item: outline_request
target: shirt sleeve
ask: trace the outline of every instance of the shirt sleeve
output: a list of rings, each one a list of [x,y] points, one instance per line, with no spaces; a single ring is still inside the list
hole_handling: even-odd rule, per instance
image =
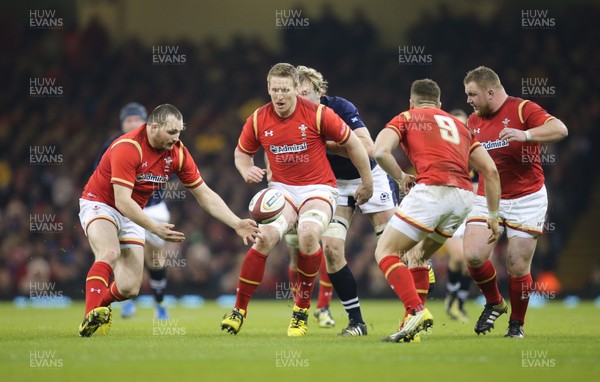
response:
[[[116,184],[133,189],[135,184],[136,170],[141,161],[141,150],[134,143],[128,142],[118,142],[110,148],[111,183]]]
[[[525,125],[527,129],[531,129],[542,125],[548,121],[555,118],[544,109],[536,103],[531,101],[526,101],[522,106],[522,118]]]
[[[347,100],[339,97],[340,106],[340,110],[339,115],[348,126],[353,130],[359,128],[366,127],[365,123],[361,118],[357,109],[354,104]]]
[[[348,140],[350,136],[351,130],[347,124],[331,109],[327,107],[323,107],[323,111],[321,129],[321,134],[326,138],[335,142],[339,144],[344,144]]]
[[[388,128],[392,130],[399,136],[399,140],[402,141],[403,139],[403,123],[406,118],[404,113],[403,113],[390,120],[385,126],[385,128]]]
[[[258,151],[260,147],[260,143],[256,137],[258,133],[255,129],[254,124],[258,124],[256,120],[257,116],[256,117],[257,112],[255,112],[247,119],[243,127],[239,138],[237,147],[241,151],[247,154],[252,156]]]
[[[181,145],[181,151],[180,153],[182,162],[181,166],[176,173],[183,185],[188,188],[195,188],[203,183],[198,167],[195,163],[193,158],[185,146]]]

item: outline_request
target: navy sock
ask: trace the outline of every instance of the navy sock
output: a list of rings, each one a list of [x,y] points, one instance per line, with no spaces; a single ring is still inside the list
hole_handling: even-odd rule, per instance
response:
[[[448,293],[451,294],[456,295],[457,291],[460,289],[461,283],[461,271],[454,271],[448,270],[448,275],[446,288]]]
[[[162,303],[164,296],[164,290],[167,284],[166,273],[166,268],[161,268],[159,269],[149,269],[150,281],[150,286],[153,292],[155,300],[158,304]]]
[[[329,273],[330,280],[346,311],[350,320],[352,320],[357,323],[364,323],[362,316],[357,290],[357,286],[356,281],[347,263],[342,269],[335,273]]]
[[[472,280],[472,278],[468,274],[466,275],[461,275],[460,280],[460,287],[458,291],[458,296],[461,301],[465,301],[469,294],[469,291]]]

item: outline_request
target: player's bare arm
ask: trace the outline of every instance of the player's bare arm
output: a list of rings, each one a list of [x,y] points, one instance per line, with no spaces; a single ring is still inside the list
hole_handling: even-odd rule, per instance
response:
[[[245,181],[245,182],[250,184],[262,182],[263,178],[266,174],[266,170],[254,165],[253,158],[249,155],[243,152],[236,148],[234,153],[234,157],[235,165],[237,169]]]
[[[568,133],[568,130],[564,123],[558,119],[555,118],[548,121],[542,125],[525,131],[511,128],[505,128],[499,133],[499,138],[508,140],[508,142],[516,141],[517,142],[523,142],[530,141],[542,143],[551,143],[559,141],[567,137]]]
[[[165,222],[156,222],[143,212],[142,208],[132,199],[132,189],[117,184],[113,184],[115,199],[115,205],[122,214],[145,229],[155,234],[166,241],[179,242],[185,240],[185,235],[181,232],[171,230],[175,225]]]
[[[377,137],[374,146],[374,157],[380,167],[398,183],[402,192],[406,195],[415,181],[415,177],[410,174],[404,173],[395,158],[392,152],[399,146],[399,139],[397,134],[389,128],[382,130]]]
[[[349,138],[343,146],[345,146],[348,152],[348,156],[358,171],[361,177],[361,184],[358,188],[355,195],[355,199],[358,205],[364,204],[366,202],[370,199],[373,193],[373,182],[369,158],[366,150],[358,137],[351,130]]]
[[[359,139],[370,157],[373,155],[373,150],[374,144],[370,134],[366,127],[361,127],[353,130],[353,131]],[[348,152],[346,146],[337,144],[336,142],[331,141],[327,141],[327,150],[337,155],[349,158]]]
[[[501,188],[499,174],[495,164],[493,160],[485,149],[480,146],[475,149],[471,154],[469,160],[469,165],[476,171],[484,177],[485,193],[488,209],[488,226],[492,232],[491,236],[487,239],[489,244],[497,240],[500,234],[499,229],[498,216],[499,204],[501,193]]]
[[[198,202],[201,208],[214,217],[223,223],[234,229],[243,240],[246,245],[250,242],[255,243],[256,239],[260,236],[260,231],[256,223],[250,219],[241,219],[233,213],[220,196],[204,183],[190,190]]]

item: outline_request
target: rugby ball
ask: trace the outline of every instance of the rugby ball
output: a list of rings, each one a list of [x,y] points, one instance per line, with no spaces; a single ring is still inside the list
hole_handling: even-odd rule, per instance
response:
[[[285,197],[281,191],[271,188],[267,188],[258,192],[252,199],[249,204],[249,212],[253,220],[260,224],[267,224],[273,222],[282,214],[285,204]]]

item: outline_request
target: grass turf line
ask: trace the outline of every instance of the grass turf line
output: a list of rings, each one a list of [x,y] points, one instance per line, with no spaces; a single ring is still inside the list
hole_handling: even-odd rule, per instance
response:
[[[125,320],[120,317],[120,310],[115,309],[111,334],[105,337],[78,338],[77,331],[83,312],[83,304],[78,303],[67,309],[20,309],[6,303],[0,305],[0,380],[5,381],[160,381],[217,381],[221,380],[300,381],[401,381],[407,378],[415,378],[419,381],[440,380],[475,381],[561,381],[590,377],[593,381],[599,373],[600,336],[599,309],[586,302],[574,309],[567,309],[559,302],[552,302],[542,308],[529,310],[524,339],[503,339],[509,315],[502,315],[491,334],[477,336],[473,331],[474,322],[482,308],[470,302],[467,307],[472,323],[462,324],[447,318],[439,301],[427,302],[435,321],[431,335],[423,335],[420,344],[399,344],[381,343],[380,339],[396,331],[403,309],[399,302],[392,300],[362,300],[361,305],[369,331],[368,337],[344,338],[335,335],[348,323],[343,309],[337,301],[331,307],[337,325],[332,329],[320,329],[311,316],[308,335],[302,338],[288,338],[286,333],[291,314],[291,304],[287,301],[251,301],[247,319],[238,336],[228,335],[219,328],[222,317],[228,310],[210,302],[200,309],[171,308],[169,322],[154,321],[152,309],[139,309],[134,318]]]

